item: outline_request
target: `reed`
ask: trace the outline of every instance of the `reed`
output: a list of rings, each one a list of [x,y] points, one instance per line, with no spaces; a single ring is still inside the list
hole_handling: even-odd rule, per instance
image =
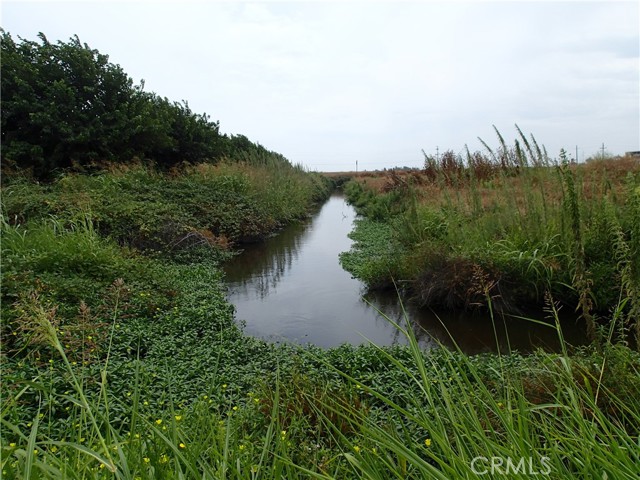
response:
[[[592,338],[596,338],[598,325],[607,324],[620,298],[626,299],[625,313],[635,308],[635,287],[626,287],[638,262],[635,247],[623,247],[620,241],[635,243],[638,211],[635,198],[640,179],[640,164],[625,158],[579,165],[571,164],[563,151],[558,162],[551,160],[532,135],[529,140],[517,126],[518,137],[511,148],[497,130],[499,146],[494,150],[485,143],[487,153],[465,151],[464,157],[447,152],[439,159],[427,156],[422,174],[387,174],[387,182],[356,178],[345,190],[351,202],[367,217],[393,226],[394,235],[386,240],[387,250],[402,252],[392,261],[409,267],[378,272],[381,278],[362,278],[372,285],[390,285],[392,276],[410,289],[423,304],[474,308],[487,303],[466,292],[482,290],[473,280],[472,271],[483,271],[496,283],[495,304],[520,308],[543,307],[547,291],[569,308],[577,308],[584,319]],[[354,272],[367,270],[363,263],[385,261],[378,253],[384,249],[373,241],[355,244],[353,252],[343,258],[357,257],[358,261],[344,264]],[[451,303],[448,292],[459,290],[458,301]],[[605,253],[614,251],[614,243],[619,246],[619,260]],[[447,274],[447,270],[459,268],[461,275]],[[610,206],[603,210],[603,202]]]

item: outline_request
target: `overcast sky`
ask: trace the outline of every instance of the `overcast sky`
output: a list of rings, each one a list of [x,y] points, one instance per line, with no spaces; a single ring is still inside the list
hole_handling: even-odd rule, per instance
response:
[[[498,142],[491,125],[495,125],[510,143],[516,136],[515,123],[545,146],[554,158],[563,146],[574,157],[577,144],[580,160],[598,152],[603,142],[607,151],[614,154],[640,149],[640,2],[357,2],[228,2],[164,1],[22,2],[2,0],[1,26],[13,35],[32,40],[42,31],[50,41],[66,40],[74,34],[124,68],[137,84],[144,78],[145,89],[174,100],[187,100],[193,110],[219,120],[222,133],[243,133],[252,140],[316,171],[354,170],[356,159],[361,170],[398,166],[423,166],[422,148],[428,152],[482,148],[478,136],[494,147]]]

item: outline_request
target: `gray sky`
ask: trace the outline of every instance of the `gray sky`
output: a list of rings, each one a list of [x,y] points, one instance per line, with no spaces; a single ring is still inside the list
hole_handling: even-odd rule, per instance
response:
[[[495,124],[509,142],[516,138],[515,123],[527,134],[532,133],[554,158],[563,146],[574,157],[577,144],[580,160],[597,152],[603,142],[607,151],[614,154],[640,149],[640,2],[395,2],[230,2],[164,1],[20,2],[3,0],[1,26],[10,33],[33,41],[40,30],[52,41],[66,40],[74,34],[121,66],[137,83],[144,78],[146,89],[173,100],[187,100],[193,110],[219,121],[223,133],[239,133],[315,171],[353,170],[357,159],[360,169],[423,165],[422,148],[428,153],[450,149],[460,153],[466,143],[471,150],[482,149],[478,136],[494,147],[498,142],[491,124]]]

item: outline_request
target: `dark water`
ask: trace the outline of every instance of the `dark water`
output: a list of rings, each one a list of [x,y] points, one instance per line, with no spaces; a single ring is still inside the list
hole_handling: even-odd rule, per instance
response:
[[[405,344],[406,340],[391,323],[389,319],[406,327],[408,318],[422,345],[426,347],[435,346],[440,342],[451,347],[456,343],[466,353],[514,349],[527,352],[538,346],[551,350],[559,349],[558,335],[555,328],[523,320],[497,318],[495,330],[489,318],[468,314],[438,314],[406,304],[402,307],[395,293],[367,293],[363,284],[340,267],[338,254],[351,248],[351,241],[347,235],[352,230],[355,212],[340,194],[335,194],[307,221],[289,227],[265,242],[250,246],[225,266],[229,300],[236,306],[236,318],[243,323],[247,334],[275,341],[290,341],[328,347],[337,346],[344,343],[357,344],[372,342],[378,345]],[[575,345],[585,343],[584,330],[574,321],[565,321],[562,329],[566,340]]]

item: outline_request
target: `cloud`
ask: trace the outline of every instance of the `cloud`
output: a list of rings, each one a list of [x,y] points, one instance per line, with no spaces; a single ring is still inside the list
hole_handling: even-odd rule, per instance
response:
[[[515,137],[514,123],[535,136],[554,156],[562,146],[573,148],[577,143],[589,155],[604,141],[615,152],[640,148],[640,100],[638,3],[628,2],[471,2],[370,2],[283,2],[69,3],[23,4],[3,2],[3,26],[10,32],[33,40],[38,30],[46,33],[51,41],[76,35],[120,64],[136,81],[144,77],[148,89],[175,100],[187,99],[193,109],[219,119],[223,132],[242,133],[297,162],[319,169],[350,169],[358,158],[361,168],[422,164],[421,150],[480,148],[477,135],[492,143],[495,138],[491,124],[496,124],[507,137]]]

